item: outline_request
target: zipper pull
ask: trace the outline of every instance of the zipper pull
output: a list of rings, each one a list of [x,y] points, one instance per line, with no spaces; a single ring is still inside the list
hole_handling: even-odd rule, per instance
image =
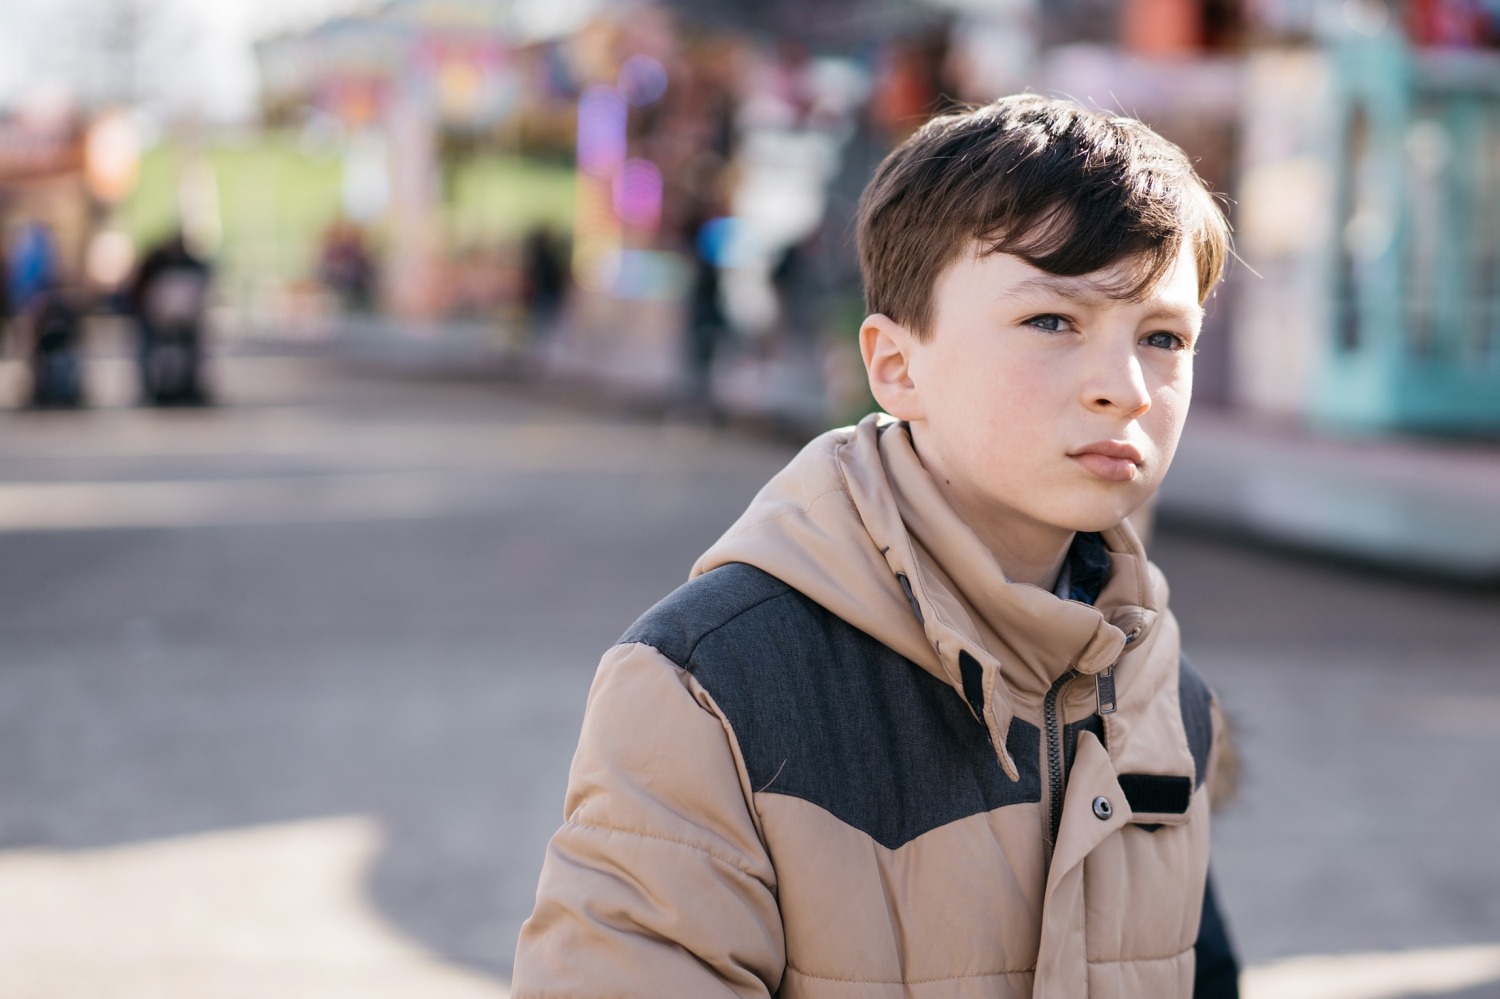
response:
[[[1095,675],[1098,712],[1101,716],[1115,713],[1117,709],[1116,691],[1114,677],[1114,666],[1110,666]]]
[[[1114,675],[1115,664],[1095,674],[1098,711],[1100,715],[1114,714],[1117,710],[1117,699]],[[1140,629],[1136,628],[1127,635],[1125,641],[1127,646],[1133,644],[1140,636]]]

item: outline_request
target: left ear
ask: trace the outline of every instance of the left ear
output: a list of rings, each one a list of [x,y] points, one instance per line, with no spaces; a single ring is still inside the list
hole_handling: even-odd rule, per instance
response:
[[[908,421],[925,419],[925,413],[916,384],[911,375],[911,364],[920,343],[909,329],[882,314],[872,314],[863,321],[859,336],[860,348],[872,394],[882,410],[899,419]]]

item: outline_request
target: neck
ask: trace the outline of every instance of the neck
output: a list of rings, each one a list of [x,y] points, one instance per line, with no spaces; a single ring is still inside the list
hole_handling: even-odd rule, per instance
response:
[[[1059,526],[1038,521],[1021,512],[969,494],[932,466],[923,452],[915,428],[911,438],[918,457],[949,505],[977,536],[993,556],[1009,581],[1034,585],[1050,592],[1056,583],[1076,532]]]
[[[1058,578],[1074,537],[1074,532],[1066,532],[1060,535],[1049,529],[1029,531],[1015,529],[1016,525],[1008,524],[1003,531],[988,529],[991,525],[968,521],[993,555],[1010,581],[1031,584],[1051,592]],[[968,519],[967,515],[960,509],[960,515]]]

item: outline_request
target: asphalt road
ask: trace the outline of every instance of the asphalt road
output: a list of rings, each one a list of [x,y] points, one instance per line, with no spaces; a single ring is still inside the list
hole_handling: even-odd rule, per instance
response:
[[[130,408],[123,361],[96,360],[91,371],[101,408],[79,413],[0,412],[0,998],[62,996],[503,996],[517,929],[529,911],[544,844],[560,817],[564,780],[596,657],[638,614],[669,590],[792,449],[747,435],[563,404],[516,385],[356,368],[317,356],[242,356],[220,363],[221,407],[166,413]],[[1500,595],[1447,590],[1166,531],[1151,550],[1170,577],[1189,652],[1236,717],[1243,791],[1217,823],[1215,869],[1230,923],[1264,996],[1500,996],[1500,780]],[[0,365],[0,401],[20,373]]]

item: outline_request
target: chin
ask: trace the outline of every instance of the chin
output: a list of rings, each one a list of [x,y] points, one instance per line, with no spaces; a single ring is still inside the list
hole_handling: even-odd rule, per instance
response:
[[[1102,532],[1118,526],[1136,509],[1132,506],[1119,505],[1104,509],[1082,510],[1074,512],[1069,516],[1056,516],[1053,522],[1072,531],[1082,533],[1093,533]]]
[[[1127,518],[1123,517],[1116,517],[1080,522],[1071,529],[1078,533],[1100,533],[1118,527]]]

